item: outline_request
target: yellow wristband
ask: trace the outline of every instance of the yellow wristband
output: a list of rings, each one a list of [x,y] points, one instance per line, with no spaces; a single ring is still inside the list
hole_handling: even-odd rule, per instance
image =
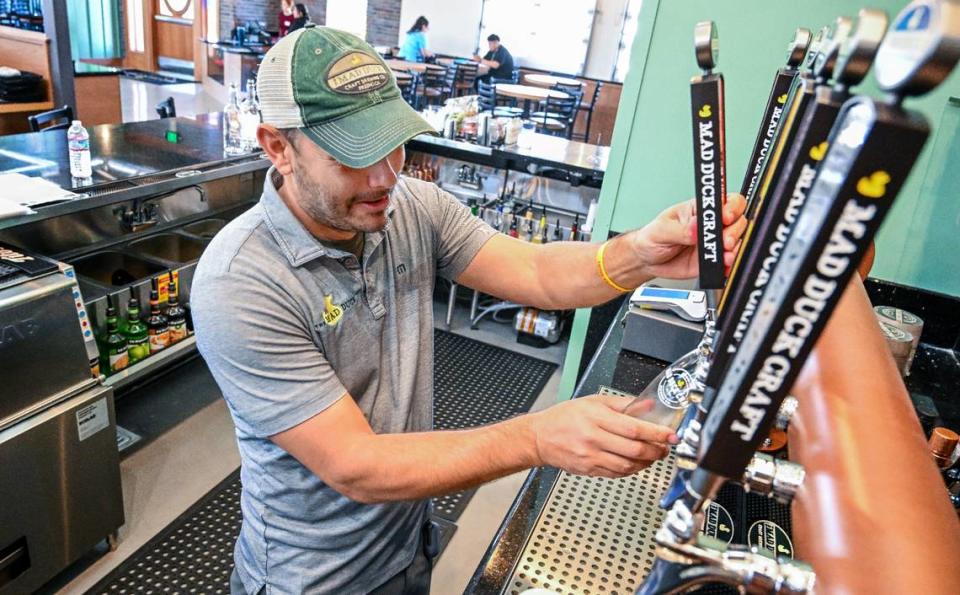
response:
[[[603,258],[605,250],[609,242],[609,241],[603,243],[599,248],[596,254],[596,260],[601,278],[611,287],[619,292],[624,293],[631,291],[630,289],[621,286],[612,280],[605,270]]]

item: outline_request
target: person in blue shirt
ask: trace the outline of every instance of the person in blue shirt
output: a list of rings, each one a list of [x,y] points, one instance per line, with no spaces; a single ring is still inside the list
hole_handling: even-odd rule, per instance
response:
[[[432,57],[433,53],[428,48],[426,34],[429,28],[429,23],[425,16],[419,16],[412,27],[408,31],[405,38],[403,46],[400,51],[399,57],[405,60],[415,62],[423,62],[428,58]]]

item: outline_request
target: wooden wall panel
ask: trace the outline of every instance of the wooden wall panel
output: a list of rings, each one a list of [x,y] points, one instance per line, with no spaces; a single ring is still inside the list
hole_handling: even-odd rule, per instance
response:
[[[169,57],[192,62],[194,58],[194,52],[193,27],[192,23],[180,23],[156,19],[156,30],[155,47],[157,56]]]

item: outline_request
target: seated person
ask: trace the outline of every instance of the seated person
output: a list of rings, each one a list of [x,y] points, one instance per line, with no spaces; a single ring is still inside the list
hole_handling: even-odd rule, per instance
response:
[[[412,27],[408,30],[402,47],[399,54],[400,58],[407,61],[421,63],[432,57],[433,53],[428,48],[427,38],[426,34],[429,29],[429,23],[425,16],[420,16],[416,20]]]
[[[495,34],[490,34],[487,39],[490,50],[481,58],[478,54],[473,56],[473,60],[489,67],[490,69],[489,73],[480,78],[486,82],[489,82],[491,78],[505,80],[511,79],[514,67],[514,63],[513,58],[509,51],[501,44],[499,36]]]

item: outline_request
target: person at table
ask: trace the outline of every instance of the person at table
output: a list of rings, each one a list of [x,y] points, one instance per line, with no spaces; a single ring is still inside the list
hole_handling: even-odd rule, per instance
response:
[[[288,31],[289,32],[295,31],[304,27],[309,20],[309,15],[304,3],[296,3],[294,9],[294,19]]]
[[[281,9],[278,18],[278,23],[279,37],[284,37],[289,31],[295,19],[295,6],[293,0],[281,0]]]
[[[429,22],[425,17],[421,15],[416,20],[412,27],[408,31],[398,57],[404,60],[421,63],[434,55],[428,48],[427,36],[426,35],[429,29]]]
[[[514,61],[512,56],[508,50],[501,44],[499,36],[495,34],[490,34],[487,39],[489,50],[482,58],[477,54],[473,55],[473,60],[491,68],[487,74],[479,78],[487,82],[492,78],[496,79],[507,80],[511,79],[514,67]]]

